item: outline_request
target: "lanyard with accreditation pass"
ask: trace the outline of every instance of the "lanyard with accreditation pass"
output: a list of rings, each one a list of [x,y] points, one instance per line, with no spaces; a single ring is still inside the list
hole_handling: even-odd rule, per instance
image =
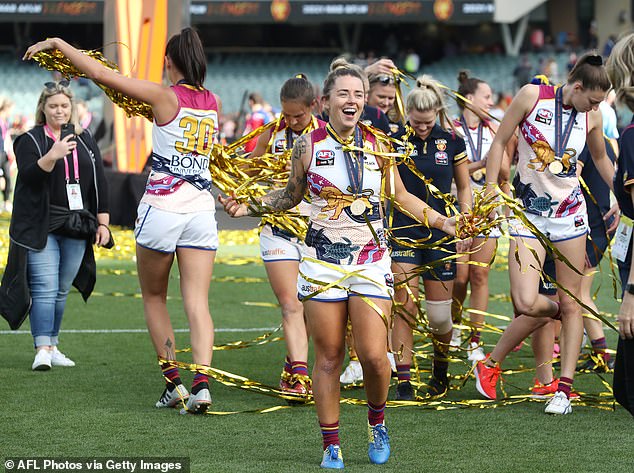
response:
[[[73,175],[75,183],[70,183],[70,172],[69,168],[68,157],[64,157],[64,164],[67,196],[69,205],[69,210],[83,210],[83,201],[79,181],[79,169],[77,148],[72,150],[73,164]],[[50,138],[55,142],[57,139],[48,125],[45,125],[45,131]]]
[[[624,215],[621,215],[620,223],[615,234],[612,250],[612,254],[618,261],[625,262],[632,236],[634,225],[633,221]]]

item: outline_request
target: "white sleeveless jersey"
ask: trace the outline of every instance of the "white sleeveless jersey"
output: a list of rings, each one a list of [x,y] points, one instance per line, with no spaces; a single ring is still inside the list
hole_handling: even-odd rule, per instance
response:
[[[179,108],[174,118],[165,124],[154,123],[152,136],[153,140],[152,167],[146,187],[145,193],[141,201],[164,210],[180,213],[215,210],[215,205],[211,190],[211,175],[209,169],[209,157],[217,138],[218,124],[217,104],[214,96],[209,90],[199,90],[187,85],[176,85],[171,88],[177,95]]]
[[[341,144],[329,135],[325,127],[311,133],[312,151],[310,165],[307,174],[307,179],[311,200],[310,226],[305,240],[307,256],[335,264],[366,264],[389,258],[380,209],[380,199],[382,172],[375,156],[372,152],[376,146],[374,136],[366,131],[362,132],[365,152],[363,157],[364,167],[362,191],[359,193],[366,206],[365,215],[355,216],[350,209],[350,205],[355,198],[350,187],[350,181]],[[366,217],[373,229],[369,228]]]
[[[494,138],[494,133],[485,121],[482,131],[482,139],[480,155],[479,157],[474,155],[474,151],[471,147],[467,135],[467,131],[471,138],[471,141],[475,147],[478,147],[478,127],[474,128],[467,127],[466,131],[460,121],[455,121],[454,123],[458,131],[465,141],[467,157],[470,162],[480,161],[486,157]],[[480,173],[471,173],[471,185],[473,190],[480,189],[485,185],[486,178],[483,167],[480,171]]]
[[[529,213],[552,218],[561,218],[580,212],[586,213],[585,202],[576,173],[576,165],[577,159],[585,147],[587,136],[587,113],[578,112],[561,161],[564,169],[558,174],[553,174],[549,169],[549,164],[555,160],[555,94],[556,88],[552,86],[540,85],[539,97],[530,113],[521,121],[518,148],[519,159],[514,184],[516,196],[520,199]],[[571,116],[572,109],[564,109],[562,115],[562,128],[565,128]]]

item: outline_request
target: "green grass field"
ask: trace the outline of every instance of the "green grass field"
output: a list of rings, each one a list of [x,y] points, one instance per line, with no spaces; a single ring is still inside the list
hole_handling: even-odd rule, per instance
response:
[[[177,410],[158,410],[153,407],[162,390],[163,383],[145,326],[134,263],[130,259],[129,239],[118,233],[120,259],[100,258],[96,293],[85,305],[76,291],[69,296],[60,348],[78,363],[75,368],[55,368],[48,372],[31,372],[33,350],[27,322],[18,333],[0,333],[0,400],[0,456],[129,457],[190,457],[193,472],[290,472],[319,471],[321,441],[314,406],[299,406],[265,413],[243,412],[287,405],[283,400],[212,382],[213,412],[239,412],[231,415],[181,416]],[[609,410],[588,406],[575,406],[573,415],[553,418],[544,414],[542,402],[529,401],[510,405],[464,402],[479,399],[472,378],[460,389],[451,390],[443,405],[389,408],[386,415],[394,452],[387,466],[371,466],[367,460],[366,408],[354,405],[342,405],[341,438],[346,470],[353,472],[634,472],[632,418],[624,409]],[[231,264],[258,253],[254,245],[223,246],[219,252],[210,298],[217,333],[216,344],[253,339],[281,321],[261,263]],[[277,383],[284,355],[284,344],[280,341],[243,349],[215,351],[213,366],[273,386]],[[607,390],[598,375],[586,374],[577,377],[575,387],[591,401]],[[186,329],[176,271],[172,276],[169,305],[176,329]],[[506,375],[508,396],[525,395],[532,384],[533,372]],[[614,314],[618,309],[607,273],[602,274],[598,304],[602,311]],[[526,346],[510,357],[504,369],[533,368],[530,348]],[[498,270],[491,272],[491,294],[508,295],[507,273]],[[489,310],[498,314],[511,315],[510,303],[503,297],[494,297]],[[464,375],[468,370],[467,363],[459,361],[451,366],[451,374]],[[344,391],[347,397],[364,398],[361,388]],[[179,347],[188,346],[187,333],[176,333]],[[492,333],[485,336],[485,344],[493,345],[498,336]],[[615,334],[607,329],[610,344],[614,348]],[[114,332],[86,333],[88,329]],[[184,373],[188,385],[192,375]],[[492,319],[493,325],[507,322]],[[2,321],[1,331],[9,327]]]

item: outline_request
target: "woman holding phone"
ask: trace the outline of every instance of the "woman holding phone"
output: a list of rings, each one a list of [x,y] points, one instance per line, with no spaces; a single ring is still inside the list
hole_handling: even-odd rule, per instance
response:
[[[36,351],[32,369],[38,371],[48,370],[55,366],[71,367],[76,364],[58,349],[59,335],[67,297],[72,283],[80,290],[84,299],[88,298],[94,286],[96,274],[92,243],[104,247],[110,240],[107,184],[104,175],[100,152],[92,136],[79,127],[74,99],[68,80],[57,82],[47,82],[39,97],[35,117],[36,126],[16,139],[14,146],[18,170],[10,232],[12,251],[26,251],[28,283],[31,294],[30,323]],[[81,221],[86,223],[83,233],[70,225],[71,215],[81,215]]]

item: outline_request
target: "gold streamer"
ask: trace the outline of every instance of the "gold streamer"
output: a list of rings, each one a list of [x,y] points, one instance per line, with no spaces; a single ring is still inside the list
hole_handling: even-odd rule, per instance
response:
[[[33,59],[39,66],[51,71],[59,71],[65,78],[70,80],[74,77],[88,77],[85,73],[76,68],[60,50],[54,49],[55,50],[42,51],[34,55]],[[150,105],[141,101],[131,98],[98,82],[93,81],[98,87],[102,89],[111,101],[125,111],[128,117],[133,116],[140,116],[144,117],[150,121],[153,121],[153,116],[152,109]],[[84,54],[92,58],[107,68],[115,72],[120,73],[117,65],[105,58],[101,52],[94,50],[79,50]]]

